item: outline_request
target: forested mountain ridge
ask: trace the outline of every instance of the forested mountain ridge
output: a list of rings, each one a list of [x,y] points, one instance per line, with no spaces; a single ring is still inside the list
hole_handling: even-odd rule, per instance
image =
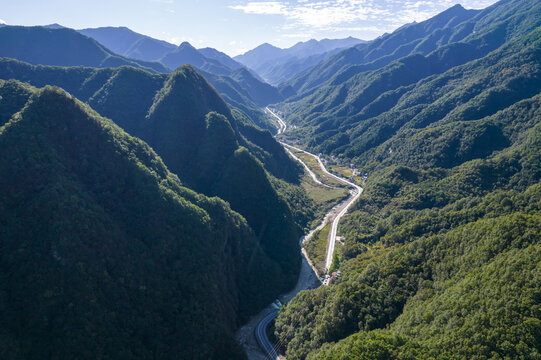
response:
[[[156,39],[133,31],[126,27],[100,27],[77,30],[78,32],[94,39],[117,54],[142,60],[155,61],[159,61],[169,54],[177,50],[178,46],[165,41]],[[243,66],[224,53],[212,48],[197,49],[197,52],[208,60],[214,60],[231,70],[236,70]],[[176,69],[179,65],[188,64],[193,65],[205,71],[211,71],[207,68],[202,68],[195,63],[187,62],[178,62],[169,67]],[[214,62],[214,66],[218,65]]]
[[[284,105],[283,109],[295,125],[302,125],[304,129],[293,136],[311,138],[309,145],[315,150],[351,158],[368,156],[378,146],[383,147],[384,142],[403,133],[442,123],[473,119],[489,115],[515,102],[537,94],[539,38],[538,27],[541,23],[540,4],[533,2],[510,2],[500,3],[482,12],[485,16],[477,18],[478,28],[466,40],[445,45],[426,56],[417,54],[405,57],[377,70],[363,71],[361,67],[351,67],[338,74],[324,85]],[[499,22],[491,21],[499,17]]]
[[[0,212],[0,242],[2,247],[0,285],[0,354],[3,359],[64,358],[94,359],[98,357],[141,359],[201,359],[244,358],[244,354],[232,337],[232,331],[251,313],[270,301],[280,287],[280,267],[265,254],[256,235],[244,219],[221,200],[200,195],[184,187],[176,176],[170,173],[156,153],[144,142],[126,133],[110,120],[102,118],[89,107],[58,88],[47,87],[41,90],[13,81],[0,81],[0,112],[3,122],[8,115],[12,119],[0,128]]]
[[[214,80],[230,82],[224,77],[228,77],[237,83],[243,90],[243,96],[254,102],[261,107],[282,101],[284,98],[276,88],[255,77],[252,73],[242,66],[226,55],[210,48],[201,50],[195,49],[189,42],[184,42],[176,49],[168,54],[160,60],[164,64],[172,68],[176,68],[184,64],[190,64],[201,70],[207,74],[211,74],[209,81],[213,82]],[[241,102],[244,107],[252,105],[246,101]],[[217,80],[217,77],[221,77],[223,79]]]
[[[58,28],[54,29],[37,26],[33,27],[13,26],[5,26],[0,28],[0,57],[10,57],[34,64],[68,66],[112,67],[126,65],[137,67],[156,73],[170,72],[170,70],[158,62],[144,61],[117,55],[96,41],[68,28]]]
[[[499,2],[441,33],[456,34],[463,30],[470,34],[457,42],[446,43],[426,55],[409,55],[377,69],[367,69],[360,65],[347,68],[321,86],[307,92],[307,100],[284,104],[283,108],[298,129],[288,136],[303,141],[313,150],[337,156],[344,163],[353,162],[367,177],[362,196],[338,230],[345,238],[344,246],[338,246],[332,269],[340,269],[343,275],[330,286],[301,293],[282,310],[276,321],[276,336],[283,345],[288,359],[537,359],[541,357],[541,280],[540,275],[541,245],[541,5],[536,1],[510,1]]]
[[[285,83],[295,89],[299,94],[312,89],[328,80],[338,73],[353,65],[364,65],[365,71],[380,68],[400,58],[418,53],[423,55],[427,55],[434,50],[448,43],[460,41],[473,31],[474,21],[469,21],[481,12],[477,10],[466,10],[459,4],[421,23],[416,23],[398,29],[394,32],[383,36],[368,43],[363,43],[342,51],[293,78]]]
[[[213,81],[218,73],[220,77],[231,77],[232,81],[227,79],[227,87],[222,83],[215,86],[223,89],[226,98],[231,91],[230,86],[243,88],[243,99],[236,98],[233,105],[248,113],[257,125],[270,130],[272,128],[262,112],[252,107],[254,101],[261,107],[284,99],[277,89],[258,79],[250,72],[244,73],[242,66],[226,55],[211,48],[197,50],[188,43],[184,43],[177,47],[171,44],[172,48],[166,46],[165,54],[162,48],[164,42],[134,32],[126,28],[109,28],[87,29],[78,31],[59,26],[40,27],[6,26],[0,32],[0,43],[2,47],[0,57],[12,58],[37,65],[82,66],[102,68],[107,67],[133,66],[157,73],[169,73],[180,65],[187,64],[193,65],[204,72],[214,74],[208,78]],[[131,52],[149,51],[150,53],[137,57],[156,61],[145,61],[118,55],[116,51],[122,54],[131,54]],[[160,58],[154,59],[155,52],[164,53]],[[160,62],[166,55],[168,67]],[[104,44],[113,45],[114,50],[107,49]],[[40,40],[38,45],[34,44],[34,39]],[[105,44],[98,43],[101,39]],[[96,37],[91,38],[85,35]]]
[[[263,166],[275,177],[289,183],[296,182],[301,170],[269,133],[258,129],[242,119],[242,115],[232,111],[205,79],[189,66],[180,67],[171,75],[155,75],[129,67],[114,69],[35,67],[11,60],[4,60],[1,67],[0,78],[14,78],[39,86],[50,84],[61,86],[87,102],[99,113],[110,118],[130,134],[141,138],[156,150],[170,170],[179,176],[182,182],[195,190],[210,196],[219,196],[230,202],[233,209],[244,215],[256,233],[266,251],[281,264],[284,272],[283,285],[285,290],[294,283],[299,259],[296,249],[300,229],[293,219],[290,207],[276,192],[266,174]],[[244,187],[238,186],[246,182]]]
[[[252,107],[251,101],[260,106],[264,106],[284,100],[284,98],[277,89],[267,84],[239,63],[224,53],[212,48],[197,49],[187,42],[183,42],[178,46],[137,33],[127,28],[121,27],[105,27],[101,28],[77,30],[81,33],[93,38],[113,51],[122,55],[144,60],[151,60],[158,61],[172,69],[188,63],[204,73],[206,78],[221,92],[224,88],[223,94],[228,102],[231,98],[231,92],[237,92],[230,87],[241,87],[245,99],[240,102],[238,96],[233,100],[234,106],[242,108],[246,112],[250,112],[255,115],[257,110]],[[270,126],[262,121],[262,113],[255,116],[260,119],[259,123],[270,130]],[[227,77],[233,79],[238,85],[230,85],[231,81]]]

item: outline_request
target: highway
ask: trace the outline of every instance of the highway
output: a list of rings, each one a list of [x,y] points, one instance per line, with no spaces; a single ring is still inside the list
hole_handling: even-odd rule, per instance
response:
[[[339,211],[332,221],[331,230],[329,233],[326,260],[326,268],[327,274],[331,266],[335,247],[338,226],[341,219],[347,212],[354,202],[359,198],[363,191],[361,187],[345,179],[335,175],[329,172],[324,165],[319,156],[293,146],[280,142],[291,156],[302,164],[315,182],[321,185],[328,186],[320,181],[315,174],[299,157],[295,156],[290,149],[294,149],[305,153],[314,157],[317,161],[322,171],[327,175],[352,188],[350,192],[352,196],[347,199],[346,201],[339,205],[338,210],[334,209],[329,212],[321,224],[304,238],[309,239],[318,229],[322,229],[332,217],[334,211]],[[259,321],[255,329],[255,334],[256,340],[259,345],[264,351],[266,360],[269,358],[274,360],[279,359],[275,346],[269,340],[266,334],[266,329],[271,321],[278,316],[278,311],[273,310]],[[265,110],[277,119],[279,125],[278,136],[287,130],[287,125],[280,117],[267,107]],[[322,284],[328,285],[327,278]],[[295,289],[296,293],[301,289]],[[299,278],[299,283],[303,282]]]
[[[255,333],[256,339],[258,343],[264,350],[268,358],[275,360],[279,359],[278,355],[274,347],[270,341],[269,341],[266,333],[266,329],[271,321],[277,317],[279,311],[274,310],[263,318],[258,324],[256,328]]]
[[[339,181],[344,184],[353,188],[351,197],[344,203],[340,206],[340,210],[338,214],[334,219],[331,226],[331,230],[329,233],[328,244],[326,258],[326,263],[325,267],[328,272],[332,264],[333,257],[336,240],[338,226],[341,219],[347,212],[353,203],[359,198],[363,191],[361,187],[341,177],[335,175],[329,172],[324,165],[319,156],[296,147],[283,143],[281,143],[285,146],[307,154],[314,157],[317,161],[322,171],[329,176]],[[301,160],[296,157],[296,159]]]
[[[287,128],[287,125],[280,117],[267,107],[266,106],[265,110],[277,119],[279,126],[277,135],[279,135],[285,132]]]
[[[289,155],[302,164],[302,165],[308,173],[314,182],[322,186],[332,188],[332,187],[323,183],[318,179],[316,175],[300,158],[295,155],[294,155],[292,151],[288,149],[288,145],[282,142],[280,142],[284,147],[286,151]]]

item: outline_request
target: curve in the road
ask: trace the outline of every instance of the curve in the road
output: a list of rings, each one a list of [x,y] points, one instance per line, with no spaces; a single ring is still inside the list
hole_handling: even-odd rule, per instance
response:
[[[269,357],[274,360],[279,358],[277,353],[273,345],[269,340],[266,334],[266,329],[269,324],[273,319],[277,317],[279,311],[273,311],[264,317],[257,325],[255,333],[256,339],[258,343],[264,350]]]

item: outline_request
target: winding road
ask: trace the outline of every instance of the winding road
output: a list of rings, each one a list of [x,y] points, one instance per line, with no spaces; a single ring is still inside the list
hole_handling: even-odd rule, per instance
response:
[[[314,157],[317,161],[322,171],[327,175],[352,188],[350,192],[351,196],[338,206],[330,211],[320,225],[309,233],[304,239],[309,239],[317,229],[322,229],[328,222],[334,216],[329,234],[326,258],[326,271],[328,272],[332,264],[338,226],[341,219],[347,212],[353,203],[359,198],[363,191],[361,187],[345,179],[335,175],[329,172],[324,165],[319,156],[293,146],[280,142],[291,156],[302,164],[305,169],[316,183],[325,186],[330,187],[319,180],[314,172],[298,157],[289,149],[303,152]],[[266,334],[266,329],[270,322],[278,316],[278,311],[274,310],[262,317],[255,328],[255,337],[259,346],[265,351],[265,359],[269,358],[274,360],[279,359],[275,346],[269,340]],[[287,124],[275,113],[267,107],[266,111],[276,118],[279,124],[278,135],[284,133],[287,129]],[[290,298],[301,290],[309,288],[308,282],[301,277],[296,288],[286,296]],[[328,285],[326,278],[322,284]],[[303,259],[303,263],[308,259]],[[333,214],[338,211],[337,215]]]
[[[266,333],[266,329],[269,324],[273,319],[277,317],[279,311],[275,310],[263,318],[258,324],[256,328],[255,333],[256,339],[259,345],[263,348],[265,352],[270,358],[274,360],[279,358],[276,350],[273,345],[269,340]]]

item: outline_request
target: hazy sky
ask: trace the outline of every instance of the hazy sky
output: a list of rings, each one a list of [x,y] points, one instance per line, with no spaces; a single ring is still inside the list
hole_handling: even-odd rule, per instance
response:
[[[281,47],[288,47],[299,41],[304,41],[313,38],[335,38],[351,36],[369,40],[409,22],[424,20],[456,4],[458,0],[411,1],[391,0],[297,0],[285,1],[211,0],[26,0],[0,0],[0,21],[13,25],[41,25],[55,23],[78,29],[89,27],[112,26],[126,26],[135,31],[157,38],[177,43],[187,40],[197,47],[213,47],[234,56],[266,42]],[[467,8],[483,8],[496,2],[496,0],[464,0],[460,3]]]

